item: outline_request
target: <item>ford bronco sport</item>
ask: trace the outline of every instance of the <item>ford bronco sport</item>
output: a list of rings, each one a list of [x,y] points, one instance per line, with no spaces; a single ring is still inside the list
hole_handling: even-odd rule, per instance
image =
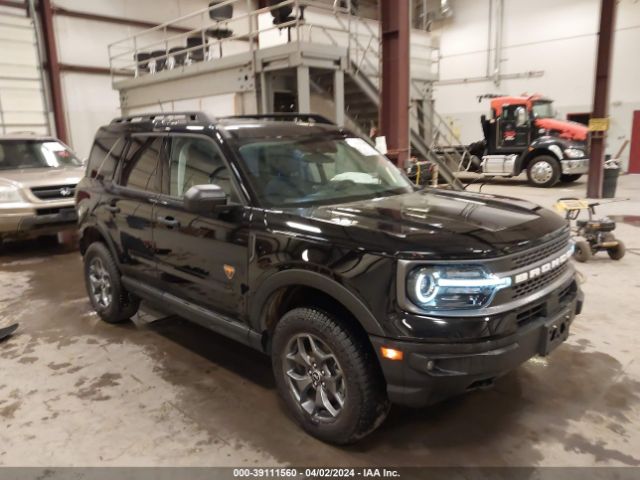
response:
[[[84,175],[84,166],[68,147],[54,138],[23,134],[0,136],[0,242],[9,239],[18,239],[56,233],[63,230],[76,228],[77,222],[74,198],[75,186]]]
[[[375,429],[384,419],[391,402],[419,407],[488,385],[532,356],[548,354],[566,339],[572,319],[580,312],[583,299],[570,259],[572,247],[566,222],[553,212],[522,200],[443,189],[418,188],[365,140],[316,116],[296,114],[212,119],[201,113],[175,113],[119,118],[98,131],[85,178],[79,184],[76,196],[86,283],[92,306],[105,322],[122,322],[136,313],[141,298],[170,314],[177,314],[270,355],[278,390],[291,414],[307,432],[332,443],[351,443]]]

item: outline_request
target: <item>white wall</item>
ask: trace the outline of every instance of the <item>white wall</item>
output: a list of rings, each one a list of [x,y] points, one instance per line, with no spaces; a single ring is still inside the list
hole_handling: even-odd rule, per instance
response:
[[[504,75],[539,70],[544,71],[544,76],[536,78],[505,80],[497,87],[490,81],[462,84],[437,86],[435,90],[436,109],[447,118],[466,144],[481,138],[480,115],[489,111],[488,102],[478,103],[476,96],[487,93],[502,93],[516,95],[524,93],[541,93],[554,99],[561,118],[570,112],[590,112],[592,107],[600,0],[505,0],[503,49],[501,67]],[[619,0],[618,7],[610,95],[610,114],[612,122],[608,138],[608,153],[615,154],[624,140],[630,137],[633,110],[640,110],[640,5],[637,0]],[[486,76],[487,63],[489,0],[454,0],[455,17],[434,33],[440,36],[441,49],[440,80]],[[628,147],[622,157],[628,163]]]
[[[71,146],[82,157],[88,156],[95,132],[99,126],[106,123],[120,114],[118,93],[112,89],[110,75],[62,72],[62,87]],[[55,15],[54,26],[60,63],[86,66],[109,67],[108,45],[143,30],[139,28]],[[120,0],[98,1],[72,0],[56,0],[55,5],[66,9],[111,16],[160,23],[174,19],[207,6],[208,0]]]

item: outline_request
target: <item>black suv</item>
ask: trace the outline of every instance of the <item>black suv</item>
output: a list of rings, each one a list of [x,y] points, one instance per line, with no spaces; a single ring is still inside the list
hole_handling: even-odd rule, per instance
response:
[[[391,402],[420,407],[452,395],[490,386],[494,380],[535,355],[546,355],[566,339],[573,317],[581,311],[582,297],[570,259],[572,247],[566,222],[553,212],[522,200],[450,190],[415,187],[388,159],[378,153],[369,142],[319,117],[308,115],[236,117],[209,120],[202,112],[120,118],[98,130],[86,173],[76,192],[87,288],[92,305],[105,322],[122,322],[134,315],[142,298],[169,313],[177,314],[270,355],[279,392],[295,419],[311,434],[331,443],[351,443],[375,429],[384,419]]]

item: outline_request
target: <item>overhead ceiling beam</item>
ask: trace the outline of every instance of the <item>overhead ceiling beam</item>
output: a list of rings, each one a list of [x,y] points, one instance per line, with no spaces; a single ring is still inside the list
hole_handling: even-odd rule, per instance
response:
[[[133,19],[85,12],[72,10],[57,6],[52,6],[52,11],[54,15],[62,16],[87,20],[92,21],[136,27],[146,29],[157,27],[159,24],[151,22]],[[167,27],[168,31],[183,33],[191,32],[191,29],[184,27],[172,26]]]
[[[0,0],[0,6],[16,8],[24,9],[28,8],[26,2],[15,0]]]

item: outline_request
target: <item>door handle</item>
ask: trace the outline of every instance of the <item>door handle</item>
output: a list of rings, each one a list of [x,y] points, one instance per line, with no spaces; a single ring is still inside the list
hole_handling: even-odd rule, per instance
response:
[[[157,217],[158,222],[159,222],[171,228],[180,226],[180,221],[170,216],[165,216],[167,217]]]
[[[121,211],[119,207],[113,205],[109,205],[105,207],[106,210],[110,212],[115,214],[120,212]]]

